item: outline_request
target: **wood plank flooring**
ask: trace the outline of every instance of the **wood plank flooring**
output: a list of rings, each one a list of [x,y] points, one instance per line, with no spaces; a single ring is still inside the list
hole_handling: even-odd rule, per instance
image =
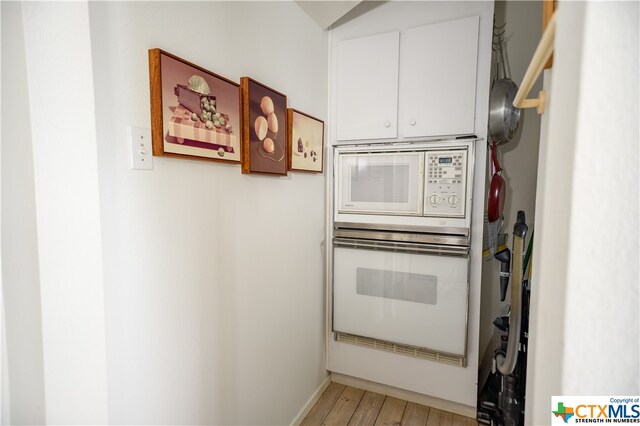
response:
[[[422,405],[375,393],[332,382],[302,422],[301,426],[318,426],[323,425],[342,426],[477,426],[476,420]]]

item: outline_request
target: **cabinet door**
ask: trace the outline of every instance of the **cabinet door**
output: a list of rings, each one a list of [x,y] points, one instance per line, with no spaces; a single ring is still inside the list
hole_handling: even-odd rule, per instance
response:
[[[474,129],[479,16],[467,18],[413,28],[402,34],[400,76],[400,108],[399,115],[401,136],[408,137],[473,134]]]
[[[337,72],[337,139],[342,140],[397,138],[398,67],[399,61],[399,31],[377,35],[342,41],[338,43]]]

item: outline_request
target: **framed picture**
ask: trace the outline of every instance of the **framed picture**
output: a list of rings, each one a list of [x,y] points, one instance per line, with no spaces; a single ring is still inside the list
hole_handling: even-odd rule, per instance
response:
[[[270,88],[248,77],[242,77],[240,82],[241,92],[242,126],[242,173],[259,173],[279,175],[286,175],[288,170],[287,157],[287,143],[286,139],[287,125],[287,99],[285,95]]]
[[[542,8],[542,32],[544,32],[555,11],[557,8],[557,0],[547,0],[543,1]],[[546,63],[543,69],[548,69],[552,67],[553,63],[553,52],[550,57]]]
[[[205,69],[159,49],[150,49],[149,54],[153,154],[157,156],[173,156],[239,163],[241,158],[240,137],[240,96],[238,84]]]
[[[287,109],[288,121],[288,130],[287,134],[288,146],[288,169],[294,171],[323,172],[324,142],[324,122],[305,113],[290,108]]]

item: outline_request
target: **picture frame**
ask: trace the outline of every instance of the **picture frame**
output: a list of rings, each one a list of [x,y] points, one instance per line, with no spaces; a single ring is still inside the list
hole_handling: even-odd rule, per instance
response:
[[[155,48],[149,50],[149,64],[152,144],[154,156],[166,156],[233,163],[240,163],[241,157],[240,89],[239,84],[163,50]]]
[[[287,175],[288,170],[287,151],[287,96],[249,77],[242,77],[240,83],[242,119],[242,174],[256,173],[274,175]]]
[[[324,122],[312,116],[292,108],[288,108],[287,111],[288,132],[287,130],[288,152],[288,169],[292,171],[298,171],[319,173],[323,173],[324,153]]]
[[[542,3],[542,32],[544,32],[548,24],[557,8],[557,0],[544,0]],[[553,63],[553,52],[545,64],[544,69],[548,69],[552,67]]]

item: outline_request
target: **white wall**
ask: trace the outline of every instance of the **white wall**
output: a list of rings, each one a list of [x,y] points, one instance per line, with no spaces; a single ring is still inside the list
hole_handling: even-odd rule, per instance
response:
[[[289,105],[326,120],[327,100],[327,36],[296,4],[287,2],[107,2],[90,4],[95,86],[103,241],[109,401],[109,420],[113,423],[142,424],[288,424],[324,379],[323,263],[324,175],[293,173],[286,177],[241,175],[239,165],[155,157],[153,171],[133,171],[128,169],[127,125],[150,127],[147,49],[161,48],[236,81],[246,74],[288,95]]]
[[[4,425],[10,422],[10,417],[8,413],[9,399],[8,368],[7,360],[6,339],[5,314],[2,280],[2,250],[0,244],[0,423]],[[0,196],[2,191],[2,179],[1,175],[2,167],[1,162],[2,146],[0,142]],[[0,240],[2,236],[2,225],[0,220]],[[0,6],[0,23],[2,16],[2,9]],[[0,197],[0,213],[2,208],[2,202]],[[2,60],[0,55],[0,69]]]
[[[47,423],[100,424],[107,422],[107,397],[102,256],[98,183],[98,164],[96,143],[91,51],[88,6],[86,2],[71,3],[22,3],[25,52],[32,142],[42,326],[42,339],[46,416]]]
[[[3,344],[3,366],[7,369],[2,378],[3,385],[2,404],[3,424],[44,424],[44,381],[38,250],[35,209],[35,195],[29,107],[21,5],[17,2],[1,2],[2,16],[2,130],[1,147],[2,151],[1,176],[2,275],[4,306],[4,319],[3,330],[6,334]]]
[[[11,424],[10,405],[10,386],[8,376],[9,370],[7,358],[6,331],[4,310],[3,308],[2,319],[1,340],[0,344],[2,345],[0,354],[1,366],[0,381],[1,379],[0,400],[0,424],[5,425]],[[2,302],[4,306],[4,297]]]
[[[467,349],[467,368],[455,367],[440,363],[383,352],[335,341],[330,332],[327,339],[329,370],[463,404],[462,410],[473,415],[477,400],[476,384],[479,353],[479,331],[483,204],[485,188],[486,131],[487,133],[491,32],[493,16],[493,2],[363,2],[336,23],[331,32],[332,60],[331,64],[332,76],[336,75],[337,41],[398,30],[402,31],[412,27],[472,16],[480,16],[476,112],[475,127],[477,136],[483,140],[476,143],[474,178],[471,245],[470,282]],[[335,124],[337,83],[334,78],[331,83],[332,99],[331,122]],[[336,142],[336,130],[334,125],[330,127],[330,140]],[[358,15],[362,10],[368,10],[365,14]]]
[[[534,108],[521,110],[521,116],[518,130],[511,141],[499,145],[498,152],[499,162],[504,169],[503,176],[507,184],[502,233],[508,234],[507,246],[511,248],[513,227],[518,210],[525,211],[529,231],[527,241],[534,229],[535,217],[536,182],[538,167],[538,155],[540,132],[540,117]],[[495,7],[496,25],[501,26],[506,22],[505,35],[506,56],[512,79],[519,86],[541,37],[542,5],[541,1],[497,1]],[[488,350],[493,354],[493,348],[486,348],[494,330],[492,322],[509,304],[510,297],[508,292],[505,302],[500,302],[500,291],[499,280],[500,262],[494,259],[483,262],[480,340],[480,354]],[[532,96],[538,93],[542,86],[540,77],[532,89]],[[491,181],[490,170],[487,163],[487,187]],[[483,201],[486,204],[486,194]]]
[[[532,294],[532,319],[529,362],[535,366],[528,375],[526,423],[531,425],[548,424],[550,420],[549,406],[552,395],[636,395],[640,393],[639,303],[638,230],[638,144],[639,136],[638,107],[638,2],[562,2],[559,7],[550,105],[545,117],[548,132],[541,140],[537,211],[539,233],[534,251],[533,280],[538,292]],[[603,205],[596,200],[603,195],[612,202]]]
[[[640,219],[639,198],[640,119],[638,101],[640,70],[639,3],[626,4],[588,4],[585,19],[585,43],[583,53],[579,118],[576,137],[570,229],[571,233],[567,281],[568,302],[566,306],[565,338],[568,343],[563,361],[563,389],[568,393],[588,392],[640,394],[640,331],[639,252],[638,227]],[[589,208],[601,194],[606,192],[614,201],[612,208]],[[590,371],[594,364],[607,365],[595,373]],[[581,338],[582,333],[599,336],[598,340]],[[591,374],[574,375],[574,368]]]
[[[16,264],[3,269],[4,295],[7,299],[7,351],[9,380],[2,376],[3,387],[10,386],[12,423],[206,424],[288,424],[325,378],[324,357],[324,295],[323,290],[324,174],[293,173],[284,178],[242,175],[238,165],[155,157],[153,171],[133,171],[128,169],[127,126],[150,127],[147,49],[157,46],[236,81],[245,74],[289,95],[289,105],[325,120],[327,108],[327,36],[296,4],[280,2],[40,3],[2,4],[3,58],[15,59],[10,90],[3,91],[3,106],[14,101],[14,109],[3,108],[2,119],[19,123],[2,134],[2,227],[16,226],[16,231],[2,234],[4,266],[9,244]],[[34,360],[30,376],[20,362]],[[17,241],[17,231],[26,230],[25,241]],[[5,30],[12,45],[5,51]],[[12,335],[29,341],[12,342]],[[31,384],[29,396],[20,392]]]

